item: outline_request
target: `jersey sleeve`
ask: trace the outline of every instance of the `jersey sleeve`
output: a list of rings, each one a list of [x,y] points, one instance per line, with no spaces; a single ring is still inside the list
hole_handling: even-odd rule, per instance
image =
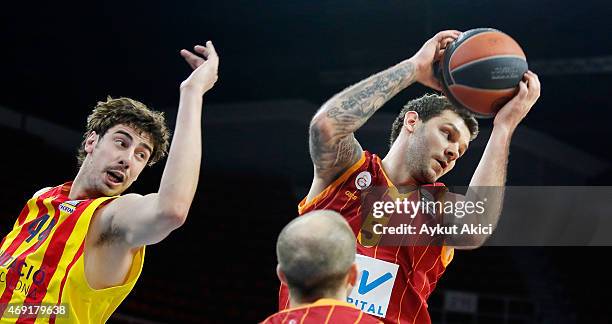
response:
[[[319,209],[326,204],[326,201],[335,196],[341,188],[343,184],[347,182],[348,178],[356,172],[363,168],[366,163],[367,152],[364,151],[360,159],[346,170],[344,173],[329,185],[320,193],[314,197],[311,201],[307,201],[307,196],[299,203],[298,207],[298,211],[300,215],[315,209]]]

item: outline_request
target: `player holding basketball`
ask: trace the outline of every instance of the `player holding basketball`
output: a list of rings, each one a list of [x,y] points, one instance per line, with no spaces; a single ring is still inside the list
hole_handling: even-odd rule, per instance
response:
[[[310,126],[310,152],[314,167],[314,178],[308,195],[299,205],[300,214],[319,209],[329,209],[337,211],[345,217],[358,237],[357,252],[358,267],[363,275],[348,299],[365,311],[383,318],[386,323],[430,323],[426,301],[453,256],[454,247],[465,249],[474,248],[483,244],[488,235],[479,234],[462,236],[460,241],[454,236],[444,237],[444,244],[425,246],[362,244],[371,238],[362,231],[361,209],[366,208],[363,195],[369,188],[384,187],[390,198],[403,197],[418,200],[421,191],[409,189],[415,186],[444,186],[436,180],[452,169],[478,131],[478,124],[471,115],[452,106],[446,98],[436,95],[427,95],[409,102],[400,113],[393,126],[391,134],[391,147],[384,159],[362,149],[353,135],[386,101],[416,81],[436,90],[441,90],[440,82],[433,75],[432,64],[441,58],[447,45],[460,35],[459,31],[449,30],[440,32],[426,42],[414,56],[386,70],[376,74],[340,92],[324,104],[314,117]],[[496,224],[499,217],[505,180],[510,142],[513,132],[540,96],[540,84],[536,75],[528,70],[519,86],[519,92],[496,115],[492,132],[483,155],[470,183],[470,188],[493,188],[485,213],[471,222],[483,224]],[[288,303],[286,286],[280,286],[279,307],[284,310]],[[462,200],[474,199],[476,194],[468,192],[468,197],[447,194],[447,199]],[[459,221],[452,215],[445,215],[444,222]]]
[[[202,97],[216,82],[219,59],[211,42],[203,46],[196,46],[194,51],[203,57],[182,49],[181,54],[194,70],[180,85],[180,99],[174,136],[158,191],[144,196],[136,194],[119,195],[129,188],[146,165],[152,165],[167,153],[169,134],[162,114],[150,110],[142,104],[128,98],[110,99],[106,102],[99,102],[88,119],[86,133],[79,155],[80,169],[74,180],[59,186],[38,191],[27,203],[11,231],[0,244],[0,318],[3,322],[32,323],[36,320],[55,322],[84,323],[101,323],[106,321],[134,286],[143,266],[145,246],[159,242],[184,223],[197,187],[201,156],[201,129]],[[53,307],[42,314],[40,307],[32,307],[17,311],[22,305]]]

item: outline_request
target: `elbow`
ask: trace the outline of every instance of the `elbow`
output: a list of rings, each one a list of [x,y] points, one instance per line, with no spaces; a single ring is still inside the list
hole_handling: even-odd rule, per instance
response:
[[[472,235],[468,236],[468,238],[464,243],[463,241],[464,247],[462,248],[470,250],[479,248],[483,246],[489,237],[491,235],[477,234],[476,235]]]
[[[189,206],[184,206],[180,204],[174,204],[173,206],[169,206],[162,211],[161,216],[164,220],[166,224],[167,224],[174,229],[181,227],[186,221],[189,210]]]
[[[315,115],[311,121],[309,127],[310,134],[312,139],[319,141],[326,141],[334,137],[336,132],[336,128],[333,124],[331,120],[322,113],[320,112]]]
[[[453,235],[447,236],[444,242],[445,245],[453,247],[460,250],[471,250],[476,249],[484,245],[490,235],[472,234],[474,235],[463,235],[457,236]]]

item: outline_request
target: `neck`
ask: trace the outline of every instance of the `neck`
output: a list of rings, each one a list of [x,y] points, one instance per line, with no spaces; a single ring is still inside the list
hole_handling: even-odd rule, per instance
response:
[[[332,294],[326,294],[326,295],[308,299],[309,298],[302,298],[299,296],[295,296],[296,294],[290,294],[290,308],[294,308],[308,305],[313,303],[320,299],[326,298],[327,299],[331,299],[343,301],[346,301],[347,295],[346,289],[340,289]]]
[[[86,178],[84,174],[83,168],[81,167],[77,175],[73,181],[72,185],[70,189],[69,198],[72,200],[76,200],[80,199],[89,198],[88,195],[89,196],[86,188],[85,180]]]
[[[419,185],[418,181],[414,179],[410,172],[410,166],[406,166],[407,145],[403,145],[403,138],[398,138],[382,161],[382,167],[385,173],[394,186],[399,187]]]

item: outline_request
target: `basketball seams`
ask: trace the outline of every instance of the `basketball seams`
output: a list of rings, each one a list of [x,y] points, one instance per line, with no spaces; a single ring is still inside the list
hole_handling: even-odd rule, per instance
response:
[[[509,42],[505,45],[511,45],[516,47],[515,49],[519,50],[522,55],[526,57],[523,50],[517,42],[510,36],[500,31],[496,30],[489,30],[485,31],[468,35],[457,44],[455,48],[448,48],[447,50],[451,52],[449,56],[448,60],[445,60],[446,65],[450,71],[452,65],[461,65],[467,64],[473,60],[467,60],[464,62],[453,62],[453,58],[459,53],[461,53],[460,49],[466,44],[469,39],[473,42],[477,42],[481,40],[478,39],[495,34],[499,34],[503,35],[508,38],[503,41]]]
[[[527,65],[526,55],[516,40],[507,34],[492,28],[479,28],[464,32],[458,39],[447,47],[442,61],[441,70],[443,92],[453,105],[467,109],[480,118],[489,118],[495,115],[498,108],[494,103],[502,99],[506,100],[506,94],[510,95],[517,89],[510,84],[519,76],[513,72],[525,69]],[[484,80],[480,80],[477,76],[486,71],[494,74],[490,74],[492,84],[487,83],[483,85]],[[458,95],[456,87],[461,88],[462,95]],[[498,62],[500,68],[512,68],[511,70],[503,69],[498,69]],[[466,94],[470,98],[463,98]]]
[[[447,48],[447,52],[448,50],[452,51],[452,54],[448,56],[448,59],[444,59],[444,61],[445,65],[449,67],[448,69],[443,69],[445,70],[449,70],[450,72],[450,65],[454,55],[465,43],[467,40],[476,35],[497,32],[499,31],[492,29],[488,30],[476,31],[472,33],[465,33],[460,37],[464,39],[459,39],[457,40],[457,44],[455,48]],[[450,79],[451,77],[451,83],[449,84],[454,84],[455,82],[453,77],[451,73],[449,73]]]
[[[513,55],[501,54],[499,55],[489,56],[474,60],[457,67],[451,70],[449,69],[451,77],[452,79],[453,77],[453,82],[454,84],[454,80],[453,73],[469,68],[469,67],[485,61],[490,60],[508,58],[513,58],[520,59],[524,61],[526,61],[526,57],[525,56],[517,55]]]

